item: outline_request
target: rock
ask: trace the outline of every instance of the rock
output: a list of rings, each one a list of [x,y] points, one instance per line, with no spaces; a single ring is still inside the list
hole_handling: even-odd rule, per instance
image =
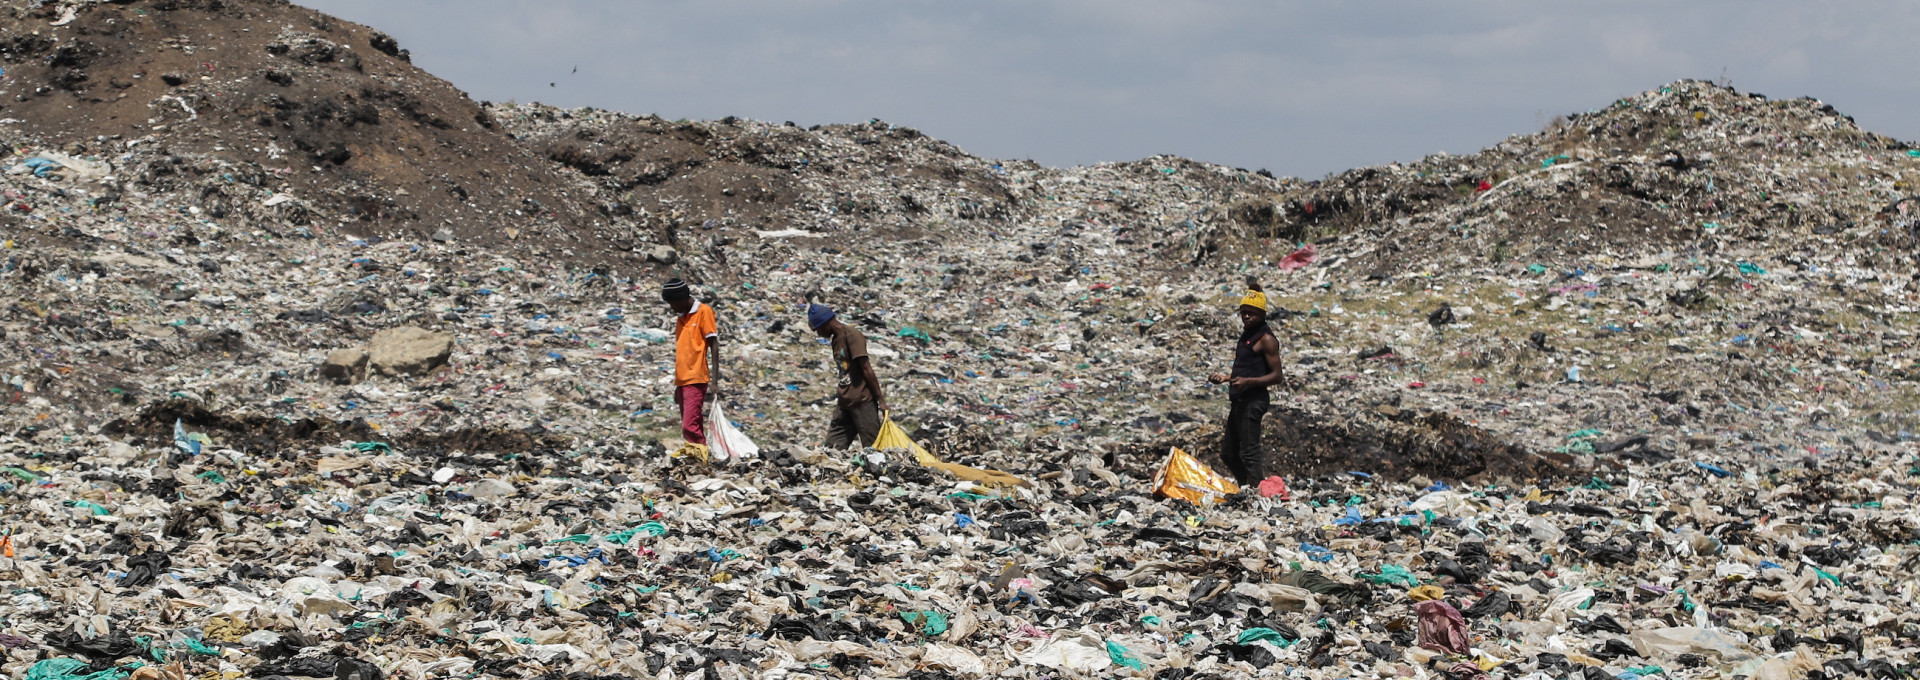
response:
[[[646,257],[648,262],[669,265],[676,264],[679,260],[679,255],[676,250],[667,246],[662,245],[655,246],[647,250]]]
[[[364,377],[369,361],[369,353],[363,349],[349,349],[337,350],[330,352],[321,367],[322,376],[338,384],[346,385],[357,382]]]
[[[452,353],[454,342],[452,335],[409,326],[384,330],[374,336],[369,345],[369,365],[372,370],[386,376],[420,375],[446,364]]]

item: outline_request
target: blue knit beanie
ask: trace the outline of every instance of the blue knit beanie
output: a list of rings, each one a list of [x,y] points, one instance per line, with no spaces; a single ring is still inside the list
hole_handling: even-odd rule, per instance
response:
[[[809,304],[807,311],[807,319],[811,327],[816,330],[836,317],[835,312],[828,306],[817,304]]]

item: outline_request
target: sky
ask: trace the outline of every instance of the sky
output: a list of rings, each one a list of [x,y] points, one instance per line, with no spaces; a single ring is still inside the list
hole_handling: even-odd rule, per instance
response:
[[[1539,131],[1557,116],[1602,108],[1615,100],[1683,78],[1713,80],[1777,98],[1816,96],[1876,132],[1904,140],[1920,140],[1920,47],[1920,4],[1909,0],[1684,2],[1641,0],[1597,2],[1486,1],[1086,0],[295,0],[314,8],[386,31],[411,51],[414,63],[480,99],[592,107],[680,119],[748,118],[805,125],[882,120],[942,138],[976,155],[1068,166],[1167,154],[1306,178],[1444,152],[1469,153],[1513,135]]]

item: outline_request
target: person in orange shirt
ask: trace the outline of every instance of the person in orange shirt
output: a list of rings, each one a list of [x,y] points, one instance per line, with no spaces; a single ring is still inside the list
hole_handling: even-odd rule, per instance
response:
[[[704,406],[708,399],[718,397],[712,386],[722,377],[716,319],[711,306],[702,304],[693,297],[690,285],[678,278],[672,278],[662,288],[662,299],[679,315],[674,330],[676,349],[674,387],[674,398],[681,410],[683,437],[691,444],[706,445]]]

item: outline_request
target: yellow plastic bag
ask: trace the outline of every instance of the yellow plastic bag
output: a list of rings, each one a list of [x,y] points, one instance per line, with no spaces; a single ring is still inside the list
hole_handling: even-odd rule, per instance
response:
[[[708,447],[700,444],[684,443],[681,447],[670,454],[670,458],[679,458],[695,460],[701,463],[710,463],[711,453]]]
[[[1154,495],[1185,500],[1196,505],[1205,505],[1220,500],[1226,496],[1240,491],[1240,487],[1233,481],[1219,475],[1193,456],[1175,447],[1164,464],[1156,473],[1153,482]]]
[[[1004,472],[944,462],[935,457],[909,438],[887,415],[877,435],[872,448],[879,450],[905,450],[912,454],[916,463],[922,466],[943,471],[961,480],[974,482],[988,487],[1001,486],[1022,486],[1026,484],[1024,480]]]
[[[887,416],[883,416],[883,423],[871,448],[878,450],[896,449],[908,451],[913,455],[917,463],[923,466],[928,466],[939,461],[915,442],[900,428]]]

